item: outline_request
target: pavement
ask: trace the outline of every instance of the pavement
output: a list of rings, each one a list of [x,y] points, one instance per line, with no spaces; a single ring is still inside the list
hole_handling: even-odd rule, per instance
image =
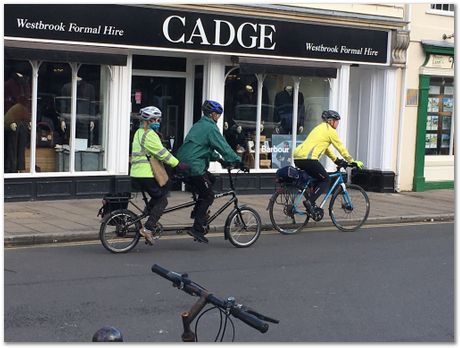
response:
[[[97,240],[101,221],[97,214],[102,202],[102,198],[96,199],[60,200],[45,201],[4,202],[4,247],[52,243]],[[455,189],[441,189],[422,192],[384,193],[368,192],[371,206],[369,217],[366,224],[399,223],[431,221],[454,221],[455,215]],[[267,208],[270,194],[254,194],[252,195],[239,195],[240,204],[246,204],[257,210],[261,217],[264,229],[272,229]],[[163,225],[186,225],[191,224],[190,213],[192,208],[188,208],[163,215],[160,221]],[[171,192],[168,199],[170,207],[188,201],[191,196],[189,192]],[[210,232],[221,232],[227,215],[231,211],[230,208],[215,220]],[[331,225],[331,220],[326,214],[323,220],[317,223],[310,221],[303,231],[313,231],[319,226]],[[137,195],[133,200],[138,206],[143,207],[141,195]],[[226,198],[215,199],[213,207],[217,208]]]

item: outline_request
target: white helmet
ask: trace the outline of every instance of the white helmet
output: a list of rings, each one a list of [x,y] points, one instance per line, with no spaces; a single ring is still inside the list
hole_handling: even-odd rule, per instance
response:
[[[142,108],[139,113],[141,118],[145,121],[147,121],[154,118],[160,118],[162,117],[162,113],[161,110],[154,106],[147,106],[149,107]]]

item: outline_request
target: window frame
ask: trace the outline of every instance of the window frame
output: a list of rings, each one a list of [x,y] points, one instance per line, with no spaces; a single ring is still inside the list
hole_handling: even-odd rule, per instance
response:
[[[108,134],[108,127],[105,127],[104,136],[105,143],[103,147],[105,153],[103,163],[106,169],[99,171],[75,171],[75,149],[74,145],[70,145],[75,143],[77,112],[76,103],[76,99],[77,92],[76,88],[77,84],[78,70],[81,65],[87,65],[83,63],[62,62],[69,65],[72,71],[72,78],[71,82],[74,87],[72,95],[72,103],[71,116],[70,124],[71,130],[69,141],[69,145],[71,146],[68,171],[60,172],[56,171],[52,172],[35,172],[36,158],[36,145],[31,145],[36,143],[37,120],[38,108],[38,82],[40,65],[44,62],[53,62],[49,61],[44,61],[23,59],[28,61],[32,69],[31,94],[31,108],[30,165],[30,171],[23,173],[4,173],[4,178],[37,177],[53,177],[104,176],[110,174],[108,167],[108,158],[109,154],[108,149],[110,142]],[[106,103],[106,108],[110,109],[111,105],[110,101],[111,77],[112,66],[108,65],[100,64],[101,69],[107,69],[109,73],[106,79],[105,83],[108,87],[104,94],[107,98]],[[110,115],[109,109],[106,114]]]
[[[453,6],[454,8],[455,9],[455,6],[454,4],[428,4],[430,5],[429,9],[426,10],[426,13],[429,14],[445,16],[454,17],[455,15],[455,10],[451,10],[445,10],[433,8],[433,6],[440,5],[446,5]]]
[[[262,105],[262,91],[266,77],[273,74],[254,73],[257,83],[257,92],[258,100],[257,107],[256,130],[255,138],[254,140],[255,144],[260,144],[261,129],[260,125]],[[293,90],[296,95],[294,98],[293,115],[292,124],[297,126],[298,116],[298,96],[301,91],[300,86],[303,76],[297,76],[286,74],[280,74],[292,79]],[[260,164],[261,146],[254,146],[254,167],[250,172],[259,173],[275,173],[279,168],[261,168]],[[332,88],[330,80],[328,78],[330,86],[328,100],[329,98],[329,108],[332,107],[334,93],[335,83]],[[226,66],[227,71],[224,80],[224,85],[226,85],[226,81],[229,74],[235,70],[239,70],[239,66]],[[296,144],[297,138],[297,132],[291,132],[291,144]],[[291,157],[290,159],[291,165],[294,165],[293,155],[295,147],[291,149]],[[224,104],[225,106],[225,99]]]

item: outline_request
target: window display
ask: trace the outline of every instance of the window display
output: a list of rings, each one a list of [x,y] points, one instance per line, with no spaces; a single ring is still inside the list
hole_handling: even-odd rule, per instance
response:
[[[31,147],[34,146],[35,158],[34,172],[69,172],[70,152],[75,150],[75,171],[97,171],[104,170],[104,145],[106,141],[104,120],[108,117],[105,102],[108,91],[106,67],[95,65],[80,65],[77,77],[76,129],[73,149],[70,147],[72,132],[72,94],[72,70],[69,63],[33,62],[14,60],[5,60],[5,169],[5,173],[31,172]],[[36,70],[37,82],[37,98],[33,98],[31,91],[33,65]],[[36,105],[36,119],[32,125],[32,104]],[[31,144],[31,131],[35,132],[35,144]]]
[[[36,142],[36,172],[56,172],[69,171],[68,164],[66,168],[59,166],[58,159],[58,154],[55,149],[56,145],[59,149],[65,144],[68,148],[70,131],[70,118],[71,96],[62,96],[61,90],[67,85],[71,85],[72,75],[70,66],[66,63],[56,63],[44,62],[40,64],[38,75],[38,90],[36,131],[37,135]]]
[[[5,60],[4,73],[5,82],[4,83],[4,173],[17,173],[29,171],[30,163],[30,152],[26,150],[30,145],[31,111],[32,107],[31,100],[31,85],[32,67],[28,61]]]
[[[321,119],[321,112],[329,107],[329,83],[327,79],[316,77],[306,77],[298,78],[286,75],[271,74],[264,76],[261,92],[262,93],[260,135],[260,143],[256,147],[258,81],[255,74],[240,74],[238,68],[228,73],[226,81],[224,113],[224,136],[235,151],[240,154],[245,164],[251,168],[255,168],[255,157],[259,156],[259,169],[275,169],[290,164],[292,149],[304,140],[309,132]],[[293,128],[295,81],[300,81],[297,101],[296,144],[293,147]]]
[[[425,150],[425,155],[453,155],[453,138],[454,130],[452,126],[453,120],[454,101],[453,96],[454,89],[453,84],[453,79],[445,78],[432,78],[430,82],[429,95],[427,107],[427,114]]]

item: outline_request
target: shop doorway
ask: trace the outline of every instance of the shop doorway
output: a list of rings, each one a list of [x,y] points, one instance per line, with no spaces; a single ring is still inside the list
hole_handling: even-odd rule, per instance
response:
[[[132,76],[131,104],[131,119],[130,142],[130,148],[132,143],[132,139],[141,122],[138,115],[140,109],[147,106],[156,106],[163,112],[163,118],[160,131],[163,137],[163,143],[166,148],[175,155],[178,149],[183,142],[184,134],[184,121],[185,99],[186,79],[181,77],[136,76]],[[180,185],[174,189],[180,189]]]

